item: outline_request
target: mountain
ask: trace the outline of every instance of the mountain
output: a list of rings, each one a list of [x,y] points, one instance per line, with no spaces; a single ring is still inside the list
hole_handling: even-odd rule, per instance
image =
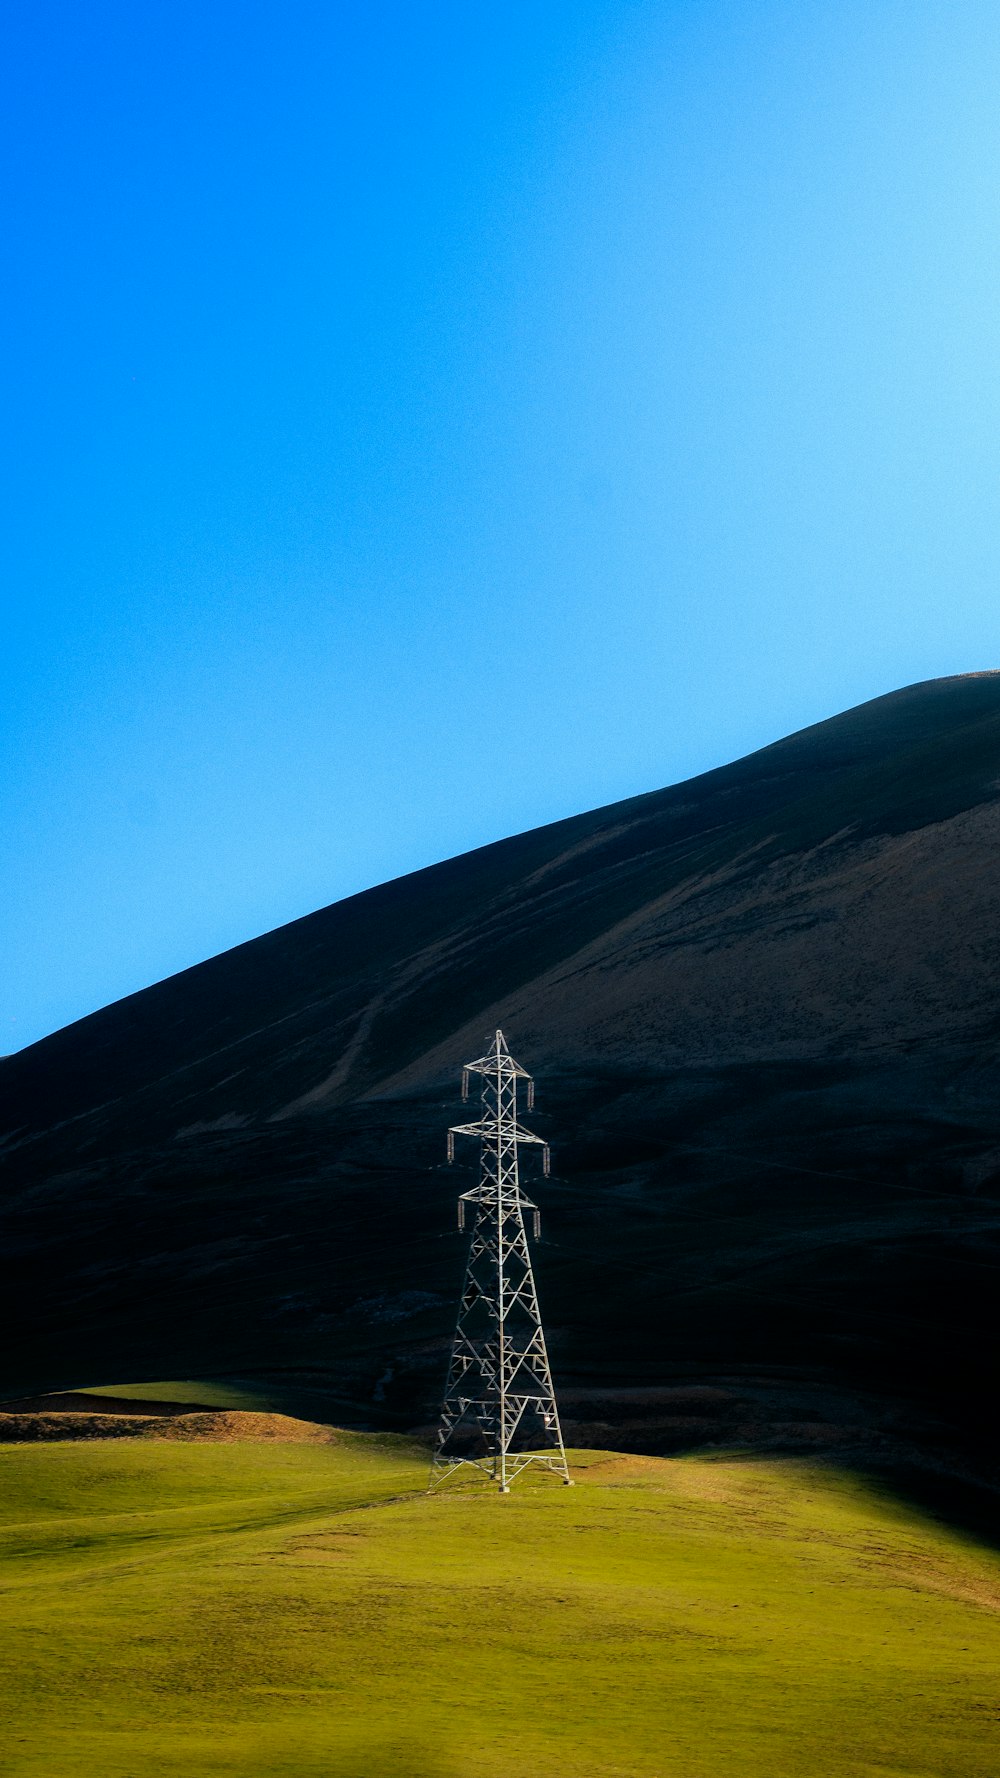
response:
[[[453,1204],[469,1173],[444,1166],[444,1128],[457,1117],[458,1070],[497,1025],[538,1083],[535,1128],[553,1144],[553,1177],[536,1190],[544,1215],[536,1269],[555,1373],[573,1437],[660,1451],[711,1441],[860,1450],[984,1477],[992,1474],[1000,1199],[1000,673],[930,681],[880,698],[701,777],[494,844],[333,905],[113,1005],[0,1062],[3,1251],[8,1258],[5,1393],[175,1376],[262,1376],[361,1424],[417,1425],[433,1414],[463,1261]]]

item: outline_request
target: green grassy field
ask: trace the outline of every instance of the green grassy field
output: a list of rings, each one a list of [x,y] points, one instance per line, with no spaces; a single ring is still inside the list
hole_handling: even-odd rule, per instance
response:
[[[254,1383],[199,1379],[132,1384],[95,1385],[72,1393],[120,1398],[125,1403],[136,1401],[174,1402],[212,1409],[230,1409],[257,1412],[278,1412],[295,1413],[302,1391],[267,1388]]]
[[[508,1778],[786,1778],[895,1778],[993,1778],[1000,1765],[1000,1561],[991,1553],[847,1477],[802,1463],[645,1459],[581,1453],[572,1491],[541,1478],[504,1498],[479,1489],[424,1496],[424,1454],[400,1440],[346,1434],[337,1446],[102,1442],[0,1448],[2,1499],[2,1771],[40,1778],[324,1774],[336,1778],[466,1778],[494,1770]]]

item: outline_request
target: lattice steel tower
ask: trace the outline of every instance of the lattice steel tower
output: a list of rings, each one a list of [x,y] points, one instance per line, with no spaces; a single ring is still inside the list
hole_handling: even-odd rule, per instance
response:
[[[474,1205],[476,1213],[432,1472],[431,1487],[465,1465],[481,1468],[506,1493],[512,1480],[530,1464],[546,1466],[571,1486],[539,1311],[522,1211],[533,1211],[535,1239],[539,1232],[539,1210],[519,1188],[518,1148],[521,1143],[542,1146],[544,1173],[548,1174],[549,1146],[518,1123],[517,1081],[526,1081],[528,1110],[534,1105],[532,1078],[512,1059],[499,1029],[489,1053],[462,1069],[462,1096],[467,1099],[470,1074],[481,1074],[483,1114],[478,1122],[454,1126],[448,1133],[448,1159],[453,1160],[455,1135],[477,1136],[481,1143],[480,1183],[459,1197],[459,1228],[465,1227],[465,1205]]]

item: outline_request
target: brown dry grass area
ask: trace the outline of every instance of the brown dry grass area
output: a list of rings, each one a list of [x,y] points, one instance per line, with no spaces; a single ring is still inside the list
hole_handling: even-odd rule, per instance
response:
[[[168,1417],[152,1426],[148,1420],[142,1426],[142,1436],[174,1440],[209,1440],[217,1442],[257,1442],[276,1441],[300,1443],[334,1443],[337,1436],[332,1428],[274,1413],[260,1413],[232,1410],[217,1410],[191,1413]]]
[[[596,1477],[602,1484],[612,1482],[630,1483],[642,1478],[649,1478],[660,1481],[673,1476],[677,1466],[669,1459],[638,1454],[611,1452],[597,1459],[586,1461],[585,1472],[587,1478]]]
[[[127,1414],[113,1415],[88,1412],[0,1413],[0,1444],[88,1439],[136,1438],[190,1442],[253,1442],[336,1443],[336,1435],[333,1429],[278,1414],[226,1410],[195,1412],[157,1417]]]

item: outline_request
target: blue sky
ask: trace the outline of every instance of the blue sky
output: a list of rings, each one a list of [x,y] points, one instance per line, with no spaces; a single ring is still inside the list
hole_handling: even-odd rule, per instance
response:
[[[13,0],[0,84],[4,176],[2,429],[5,578],[0,875],[5,934],[0,1049],[13,1050],[127,992],[357,889],[511,832],[688,776],[916,678],[1000,665],[1000,17],[995,4],[580,0],[495,5],[153,0],[144,5]]]

